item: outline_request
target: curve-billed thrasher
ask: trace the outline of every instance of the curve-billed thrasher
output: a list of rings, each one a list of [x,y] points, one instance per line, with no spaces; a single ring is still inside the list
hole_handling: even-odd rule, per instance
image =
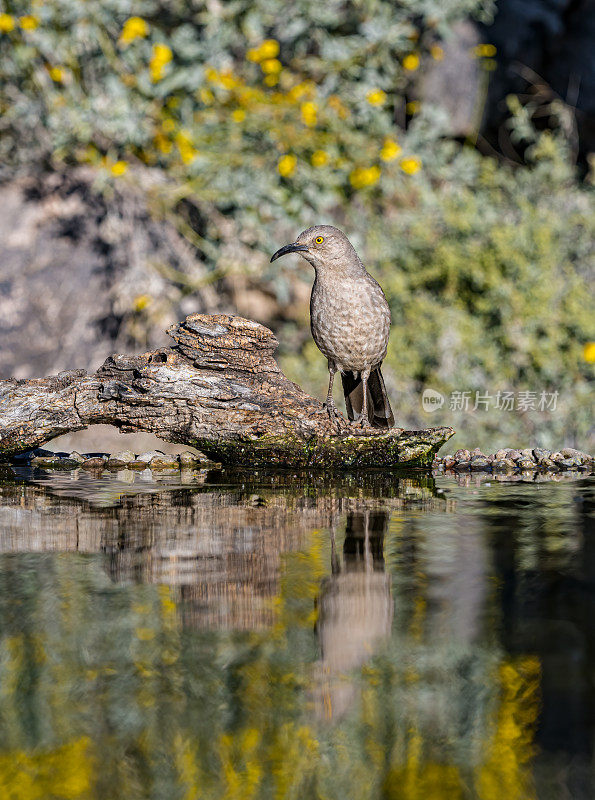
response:
[[[331,397],[336,370],[341,372],[348,418],[363,427],[388,428],[393,426],[394,420],[380,368],[387,351],[390,323],[390,310],[382,289],[366,270],[353,247],[343,232],[332,226],[323,225],[312,227],[302,232],[294,242],[279,249],[271,258],[271,262],[288,253],[298,252],[315,268],[315,279],[310,300],[311,330],[315,343],[328,360],[330,379],[325,406],[332,420],[342,419]]]

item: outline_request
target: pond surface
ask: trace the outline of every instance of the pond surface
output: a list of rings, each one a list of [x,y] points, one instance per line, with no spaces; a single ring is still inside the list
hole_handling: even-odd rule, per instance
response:
[[[189,473],[156,480],[148,473],[124,472],[100,478],[78,473],[4,473],[0,481],[0,798],[10,800],[78,798],[181,800],[248,798],[435,799],[593,798],[595,726],[595,480],[586,478],[545,482],[436,477],[420,473],[399,477],[370,473],[346,476]]]

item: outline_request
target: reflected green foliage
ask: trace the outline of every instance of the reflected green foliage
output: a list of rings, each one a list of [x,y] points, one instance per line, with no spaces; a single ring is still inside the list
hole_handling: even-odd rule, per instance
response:
[[[534,573],[540,586],[551,570],[572,575],[582,538],[573,485],[482,487],[478,493],[444,480],[447,500],[427,478],[405,480],[390,488],[371,485],[274,484],[246,478],[239,486],[225,479],[222,488],[204,487],[194,494],[187,489],[122,499],[110,517],[104,508],[80,507],[81,500],[56,499],[64,519],[76,517],[89,549],[91,540],[84,526],[96,520],[101,531],[109,520],[121,530],[116,551],[103,539],[109,553],[3,553],[0,565],[0,795],[12,800],[106,798],[204,799],[239,798],[392,798],[396,800],[468,798],[528,800],[542,795],[545,768],[535,740],[542,696],[542,662],[535,642],[514,652],[502,631],[510,626],[501,556],[509,550],[519,582]],[[248,626],[225,628],[196,614],[196,591],[227,580],[231,591],[239,589],[238,559],[259,559],[271,533],[259,534],[258,521],[274,520],[276,539],[290,535],[299,502],[327,518],[341,501],[346,504],[329,530],[311,529],[299,547],[282,554],[275,591],[268,599],[273,615],[264,627],[256,616]],[[109,577],[116,559],[135,551],[143,563],[163,558],[167,540],[176,554],[199,559],[209,543],[205,531],[192,540],[182,525],[191,506],[200,531],[200,509],[218,509],[220,524],[212,540],[217,552],[227,540],[234,543],[224,576],[206,571],[191,584],[135,583],[129,577],[144,574],[137,566],[118,583]],[[14,497],[7,485],[2,513],[25,524],[30,508],[42,510],[41,527],[53,531],[52,499],[24,486]],[[255,599],[262,593],[262,575],[248,585]],[[577,491],[586,503],[589,485],[584,481]],[[179,514],[177,529],[163,523]],[[566,549],[554,545],[563,536]]]
[[[50,0],[38,6],[16,0],[0,21],[0,154],[6,176],[23,169],[69,169],[85,164],[106,196],[142,189],[154,213],[170,219],[187,238],[214,280],[239,274],[277,303],[278,313],[269,319],[280,336],[282,366],[308,390],[323,394],[326,365],[308,336],[306,303],[297,301],[291,264],[270,266],[266,256],[313,222],[335,222],[345,229],[389,296],[394,326],[386,367],[387,382],[402,426],[449,424],[464,431],[464,443],[496,448],[506,444],[589,447],[591,358],[583,348],[592,336],[593,190],[577,181],[567,134],[572,127],[568,111],[558,102],[550,107],[553,132],[537,133],[519,102],[511,98],[511,140],[524,153],[525,167],[511,167],[447,137],[443,111],[429,103],[411,107],[419,74],[441,58],[440,42],[470,13],[489,16],[492,4],[465,0],[395,4],[386,0],[321,3],[317,0],[168,3],[167,8],[152,0],[134,8],[119,1]],[[478,392],[559,392],[556,411],[456,413],[446,406],[431,417],[420,408],[421,391],[428,386],[448,396],[454,391]],[[141,292],[130,309],[131,335],[149,325],[159,326],[164,304]],[[181,270],[167,273],[172,282],[191,292],[205,280]],[[487,81],[492,62],[478,48],[478,69]],[[312,279],[305,268],[297,279]]]

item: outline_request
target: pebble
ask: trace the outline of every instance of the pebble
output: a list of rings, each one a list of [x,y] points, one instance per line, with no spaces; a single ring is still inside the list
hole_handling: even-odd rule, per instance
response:
[[[189,451],[185,451],[178,456],[179,463],[183,467],[193,466],[201,463],[201,458],[196,454]]]
[[[471,467],[471,461],[469,460],[464,460],[456,463],[455,468],[456,471],[468,471]],[[465,451],[468,452],[470,451]]]
[[[454,457],[457,462],[465,461],[469,461],[471,457],[470,451],[465,449],[460,449],[455,452]]]
[[[528,471],[535,470],[536,465],[532,458],[523,457],[515,463],[521,471]]]
[[[176,456],[168,456],[164,454],[159,454],[161,455],[156,455],[150,460],[149,465],[151,469],[167,469],[178,468],[178,462]]]
[[[81,465],[82,468],[87,469],[102,469],[105,465],[105,459],[98,457],[86,458]]]
[[[507,455],[507,450],[505,449],[500,449],[495,453],[494,457],[494,461],[501,461],[505,459]]]
[[[135,460],[138,462],[142,462],[146,464],[145,465],[152,461],[153,458],[166,456],[163,451],[153,450],[154,451],[149,451],[138,455]]]
[[[520,460],[522,457],[520,451],[512,449],[507,449],[506,452],[506,458],[512,459],[514,461]]]
[[[533,456],[536,461],[539,462],[543,461],[545,459],[549,459],[551,452],[550,450],[539,448],[533,448]]]
[[[471,459],[471,469],[474,471],[482,471],[489,469],[490,463],[486,457],[478,455]]]

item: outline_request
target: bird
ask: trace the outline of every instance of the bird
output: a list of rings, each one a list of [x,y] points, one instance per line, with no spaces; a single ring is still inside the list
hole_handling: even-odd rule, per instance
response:
[[[395,423],[380,367],[386,355],[390,328],[390,309],[382,288],[367,271],[347,236],[339,229],[330,225],[317,225],[304,230],[293,242],[282,247],[273,254],[271,262],[289,253],[297,253],[313,266],[315,274],[310,301],[310,325],[313,338],[318,348],[328,360],[329,386],[324,406],[332,422],[336,422],[338,427],[345,423],[333,400],[333,385],[336,372],[341,374],[347,414],[351,425],[362,428],[391,428]]]

